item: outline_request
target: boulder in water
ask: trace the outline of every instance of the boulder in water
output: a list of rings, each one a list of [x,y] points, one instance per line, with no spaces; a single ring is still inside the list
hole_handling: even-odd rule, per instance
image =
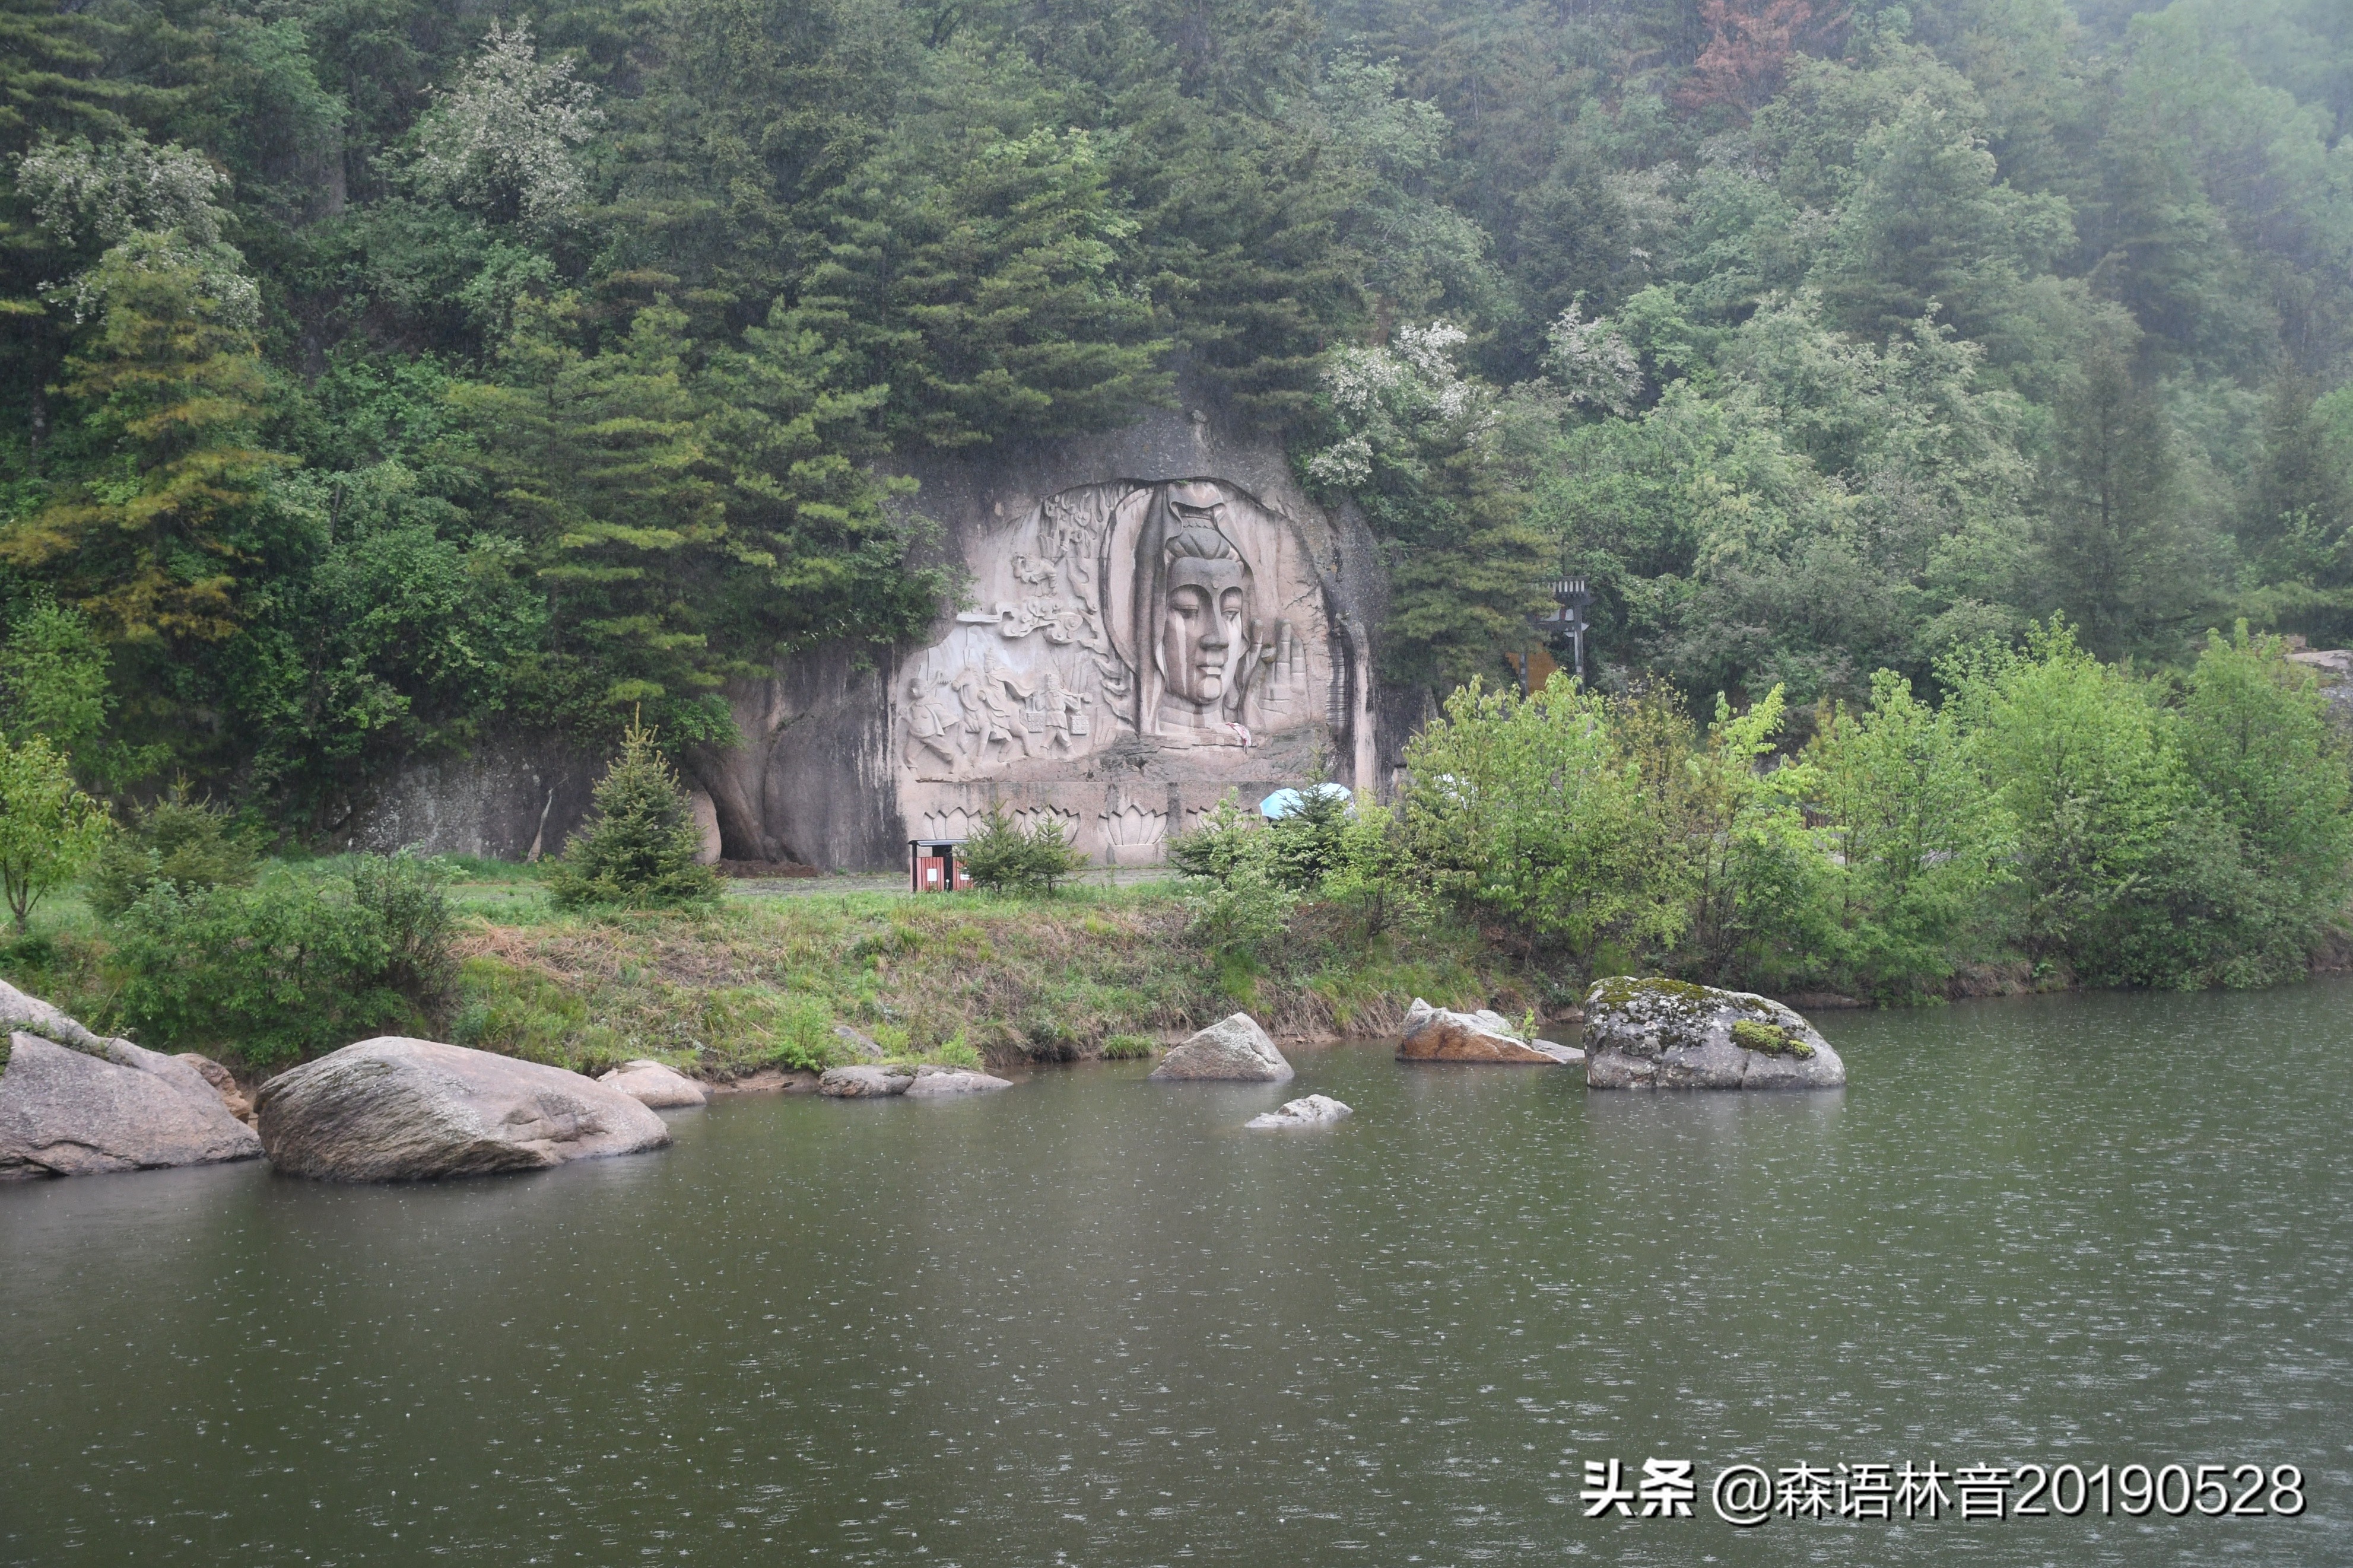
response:
[[[643,1152],[671,1142],[662,1119],[634,1098],[567,1069],[427,1040],[385,1036],[353,1044],[264,1083],[257,1097],[260,1139],[275,1166],[291,1174],[345,1181],[404,1181],[543,1169],[575,1160]]]
[[[233,1115],[206,1079],[186,1063],[121,1041],[94,1039],[103,1053],[69,1047],[21,1029],[10,1035],[7,1064],[0,1075],[0,1179],[90,1174],[252,1159],[263,1152],[254,1131]]]
[[[872,1098],[905,1094],[914,1080],[912,1069],[890,1070],[865,1063],[828,1068],[819,1079],[818,1093],[830,1098]]]
[[[1244,1124],[1247,1130],[1289,1130],[1328,1126],[1351,1114],[1353,1110],[1347,1105],[1322,1094],[1314,1094],[1287,1102],[1277,1110],[1261,1114]]]
[[[1829,1044],[1795,1010],[1764,996],[1656,978],[1613,977],[1596,982],[1585,998],[1588,1085],[1599,1089],[1815,1089],[1844,1085],[1844,1064]]]
[[[1504,1016],[1487,1008],[1467,1013],[1437,1008],[1418,996],[1410,1007],[1396,1054],[1398,1060],[1525,1065],[1562,1065],[1579,1058],[1558,1054],[1568,1049],[1547,1042],[1532,1042],[1519,1035]]]
[[[935,1098],[989,1092],[1012,1087],[1011,1081],[981,1071],[926,1065],[917,1068],[915,1075],[904,1091],[908,1098]]]
[[[1168,1052],[1148,1078],[1155,1081],[1219,1080],[1279,1082],[1292,1079],[1295,1072],[1260,1025],[1247,1014],[1237,1012],[1201,1030]]]
[[[707,1104],[708,1092],[703,1086],[664,1064],[649,1059],[635,1059],[597,1078],[600,1084],[628,1095],[653,1110],[698,1107]]]
[[[259,1139],[227,1108],[206,1078],[186,1061],[96,1034],[52,1005],[0,981],[0,1179],[98,1173],[248,1159],[260,1154]]]

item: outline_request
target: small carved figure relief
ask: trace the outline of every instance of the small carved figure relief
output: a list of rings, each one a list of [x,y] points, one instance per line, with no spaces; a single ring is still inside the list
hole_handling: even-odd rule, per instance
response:
[[[1059,672],[1050,668],[1042,678],[1042,685],[1036,700],[1042,710],[1049,755],[1059,750],[1063,755],[1084,750],[1090,728],[1085,709],[1093,701],[1092,695],[1065,689]]]
[[[952,687],[935,674],[927,677],[920,673],[908,681],[908,738],[905,750],[906,766],[917,768],[922,753],[927,752],[938,757],[953,773],[961,772],[962,759],[953,737],[964,723],[960,704],[952,714],[950,706],[958,703]]]
[[[985,655],[980,666],[966,666],[953,678],[953,687],[965,704],[965,770],[968,773],[990,762],[988,747],[1000,741],[1007,742],[1006,756],[1009,758],[1013,745],[1018,745],[1024,759],[1033,755],[1029,728],[1023,720],[1019,705],[1027,703],[1033,688],[991,655]]]

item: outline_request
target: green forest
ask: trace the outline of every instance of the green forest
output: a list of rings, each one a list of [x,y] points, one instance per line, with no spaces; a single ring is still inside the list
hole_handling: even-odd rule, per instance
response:
[[[1781,689],[1799,726],[1890,668],[1930,690],[1941,658],[2062,616],[2094,655],[2186,668],[2211,627],[2353,635],[2347,466],[2353,454],[2353,12],[2331,0],[1577,0],[1471,6],[1411,0],[561,0],[498,14],[417,0],[5,0],[0,25],[0,574],[12,730],[49,732],[111,792],[189,778],[301,837],[374,771],[502,725],[546,726],[609,751],[635,714],[676,745],[729,738],[720,684],[822,640],[883,647],[924,625],[956,582],[922,568],[931,528],[892,459],[1115,426],[1198,384],[1286,446],[1314,494],[1362,506],[1392,577],[1385,678],[1432,690],[1504,673],[1540,583],[1564,564],[1590,575],[1598,684],[1663,678],[1705,710]],[[33,712],[57,670],[78,672],[68,716]]]

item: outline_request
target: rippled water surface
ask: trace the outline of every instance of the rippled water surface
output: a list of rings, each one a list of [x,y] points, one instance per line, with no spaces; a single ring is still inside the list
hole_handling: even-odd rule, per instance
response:
[[[1590,1095],[1565,1070],[1400,1067],[1376,1045],[1302,1052],[1284,1089],[1148,1086],[1139,1066],[1074,1068],[966,1104],[739,1100],[679,1117],[671,1150],[532,1176],[400,1189],[318,1186],[250,1166],[0,1189],[0,1563],[209,1564],[800,1563],[1018,1564],[1692,1563],[2347,1563],[2353,1552],[2353,990],[2340,983],[2248,996],[2048,998],[1820,1020],[1851,1065],[1847,1090],[1821,1096]],[[2295,1463],[2307,1478],[2304,1517],[1720,1523],[1704,1485],[1725,1465]],[[1584,1519],[1583,1461],[1690,1458],[1703,1489],[1692,1520]],[[1356,1117],[1326,1133],[1242,1133],[1251,1113],[1311,1089],[1348,1100]]]

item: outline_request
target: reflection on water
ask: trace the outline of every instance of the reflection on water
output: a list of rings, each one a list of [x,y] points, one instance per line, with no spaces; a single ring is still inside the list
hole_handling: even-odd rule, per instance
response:
[[[1554,1070],[1400,1067],[1375,1046],[1299,1053],[1300,1079],[1280,1089],[1149,1086],[1139,1065],[1071,1069],[966,1102],[737,1100],[681,1116],[671,1151],[529,1176],[417,1188],[338,1188],[226,1168],[0,1188],[0,1563],[285,1564],[828,1562],[913,1563],[2322,1563],[2352,1561],[2348,1442],[2353,1442],[2353,1068],[2344,985],[2251,996],[2055,998],[1820,1020],[1851,1066],[1847,1091],[1810,1096],[1592,1095]],[[2305,1518],[1852,1523],[1778,1520],[1750,1533],[1698,1519],[1587,1521],[1577,1500],[1584,1459],[1690,1458],[1704,1480],[1727,1463],[2295,1462],[2309,1478]],[[1325,1133],[1243,1134],[1248,1116],[1306,1091],[1334,1093],[1357,1113]]]

